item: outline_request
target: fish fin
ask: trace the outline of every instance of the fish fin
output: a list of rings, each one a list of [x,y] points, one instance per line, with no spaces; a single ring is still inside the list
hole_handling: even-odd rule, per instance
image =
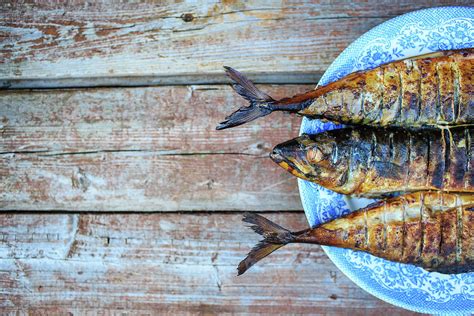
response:
[[[240,262],[237,269],[238,271],[238,276],[242,274],[259,261],[286,244],[294,241],[296,236],[284,228],[261,216],[253,213],[245,213],[242,221],[252,224],[250,228],[265,238],[254,246],[245,259]]]
[[[225,66],[227,76],[231,78],[234,81],[233,88],[237,93],[250,102],[250,105],[242,107],[224,119],[226,120],[222,122],[215,129],[220,130],[236,126],[243,124],[264,116],[270,114],[273,110],[270,105],[276,101],[268,95],[257,88],[254,84],[238,71],[230,67]]]
[[[270,96],[260,90],[247,78],[243,74],[236,70],[228,66],[224,66],[227,76],[232,79],[235,83],[234,88],[236,92],[249,101],[255,100],[266,101],[275,101]]]
[[[258,244],[254,246],[245,259],[240,262],[237,269],[238,271],[238,275],[242,275],[244,273],[252,266],[256,263],[284,245],[285,244],[275,244],[267,242],[263,240],[258,243]]]

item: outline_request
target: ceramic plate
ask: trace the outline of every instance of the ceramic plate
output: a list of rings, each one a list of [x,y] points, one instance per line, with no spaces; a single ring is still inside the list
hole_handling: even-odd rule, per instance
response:
[[[331,65],[320,80],[319,85],[325,85],[355,71],[373,68],[381,64],[404,58],[441,50],[445,50],[474,47],[474,8],[464,7],[442,7],[411,12],[388,21],[370,30],[345,49]],[[454,275],[445,275],[437,273],[431,273],[411,265],[393,263],[364,253],[330,247],[323,247],[330,259],[353,281],[369,293],[389,303],[417,312],[443,314],[474,314],[474,273],[469,273]],[[368,204],[372,200],[360,199],[349,199],[306,181],[299,180],[300,195],[309,224],[314,226],[340,216]],[[300,132],[310,134],[341,127],[330,123],[323,123],[317,120],[311,120],[304,118]]]

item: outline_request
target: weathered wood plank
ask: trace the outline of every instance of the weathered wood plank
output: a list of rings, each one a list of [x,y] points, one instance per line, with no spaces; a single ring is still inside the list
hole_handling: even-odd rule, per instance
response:
[[[266,158],[273,146],[298,134],[300,118],[279,113],[232,130],[216,131],[214,126],[228,114],[246,102],[226,86],[203,86],[108,89],[18,91],[4,91],[0,96],[1,143],[0,150],[0,210],[51,210],[118,211],[136,210],[147,211],[205,210],[301,210],[296,181]],[[277,97],[302,92],[312,86],[263,86],[262,88]]]
[[[95,313],[104,310],[127,313],[179,314],[194,313],[212,314],[217,313],[246,313],[379,315],[382,308],[392,315],[410,315],[369,295],[346,278],[329,260],[319,246],[301,245],[289,245],[276,252],[240,277],[236,277],[236,265],[259,238],[241,223],[241,214],[194,214],[111,214],[107,215],[79,214],[0,214],[0,277],[1,291],[0,304],[2,313],[20,311],[36,314]],[[268,213],[270,218],[290,228],[299,229],[307,225],[303,213]]]
[[[123,85],[212,83],[223,82],[222,65],[229,65],[255,74],[254,78],[262,82],[301,82],[314,83],[335,57],[356,38],[374,26],[390,18],[412,10],[441,5],[472,4],[469,0],[453,0],[392,1],[388,0],[352,1],[324,1],[318,2],[293,0],[284,2],[276,1],[210,1],[188,2],[162,1],[158,4],[146,3],[132,4],[122,3],[74,1],[69,4],[37,1],[28,2],[6,1],[1,3],[0,26],[0,61],[0,82],[2,87],[42,87],[108,85]]]
[[[213,85],[209,86],[177,86],[134,88],[114,88],[28,91],[24,90],[0,92],[0,153],[35,152],[43,154],[56,154],[76,152],[133,150],[150,151],[171,154],[214,153],[241,153],[261,156],[267,154],[274,145],[297,135],[301,118],[281,113],[277,113],[231,130],[216,131],[215,128],[227,115],[248,103],[228,86]],[[293,95],[312,89],[312,85],[287,85],[279,86],[261,85],[260,88],[276,98]]]
[[[111,152],[97,154],[53,156],[44,157],[27,155],[13,155],[0,160],[0,210],[36,210],[40,211],[61,210],[106,211],[148,211],[241,210],[273,210],[283,207],[290,210],[302,210],[295,178],[288,174],[268,159],[244,155],[210,155],[206,154],[186,155],[165,155],[143,152]]]

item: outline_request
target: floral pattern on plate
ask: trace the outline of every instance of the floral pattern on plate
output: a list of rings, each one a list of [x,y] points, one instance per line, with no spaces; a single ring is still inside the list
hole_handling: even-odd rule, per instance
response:
[[[376,27],[359,38],[345,50],[331,65],[320,80],[319,85],[324,85],[341,78],[354,71],[374,68],[381,64],[409,57],[436,51],[474,47],[474,8],[466,7],[442,7],[411,12],[388,21]],[[350,278],[357,284],[370,293],[392,304],[418,312],[442,314],[474,314],[474,272],[455,275],[446,275],[428,272],[415,266],[390,262],[373,256],[366,253],[324,246],[325,251],[334,263]],[[368,204],[370,200],[345,197],[303,180],[298,180],[301,198],[309,224],[314,226],[341,216]],[[342,127],[331,123],[303,118],[301,133],[317,133],[322,131]]]

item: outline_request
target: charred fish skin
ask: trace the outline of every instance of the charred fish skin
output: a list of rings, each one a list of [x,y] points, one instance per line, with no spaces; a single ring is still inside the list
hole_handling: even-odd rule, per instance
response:
[[[315,98],[313,103],[297,113],[302,115],[315,117],[348,124],[364,124],[368,125],[410,127],[454,125],[470,124],[474,123],[474,49],[452,51],[424,57],[408,59],[383,65],[372,70],[356,73],[331,84],[329,91]]]
[[[417,265],[427,270],[443,273],[462,273],[474,271],[474,194],[457,194],[437,192],[419,192],[414,194],[408,194],[400,197],[382,201],[355,212],[345,217],[331,221],[307,232],[296,238],[294,242],[305,242],[347,248],[364,251],[378,257],[397,262]]]
[[[234,88],[237,93],[250,101],[250,106],[241,108],[227,117],[225,121],[218,125],[216,129],[223,129],[243,124],[276,111],[283,111],[297,113],[304,116],[346,124],[381,126],[393,126],[409,128],[418,127],[432,127],[474,124],[474,47],[468,49],[445,51],[409,58],[382,65],[372,70],[355,72],[339,80],[299,95],[279,100],[275,100],[255,87],[245,76],[230,67],[226,67],[227,74],[235,82]]]
[[[343,217],[331,221],[314,228],[292,233],[278,225],[256,214],[247,214],[244,218],[245,222],[252,224],[251,229],[264,236],[264,240],[259,243],[239,265],[238,270],[240,275],[258,261],[288,243],[305,243],[332,246],[367,252],[375,256],[395,262],[415,265],[427,270],[447,274],[465,273],[474,271],[474,195],[437,192],[417,192],[377,202]]]
[[[317,183],[326,188],[342,194],[350,194],[368,197],[382,197],[389,193],[399,192],[436,191],[474,193],[474,165],[472,140],[474,136],[474,127],[460,127],[435,130],[428,129],[416,130],[405,130],[397,128],[373,128],[361,126],[357,128],[352,127],[329,131],[313,135],[304,135],[278,145],[274,149],[270,157],[283,168],[299,178]]]

